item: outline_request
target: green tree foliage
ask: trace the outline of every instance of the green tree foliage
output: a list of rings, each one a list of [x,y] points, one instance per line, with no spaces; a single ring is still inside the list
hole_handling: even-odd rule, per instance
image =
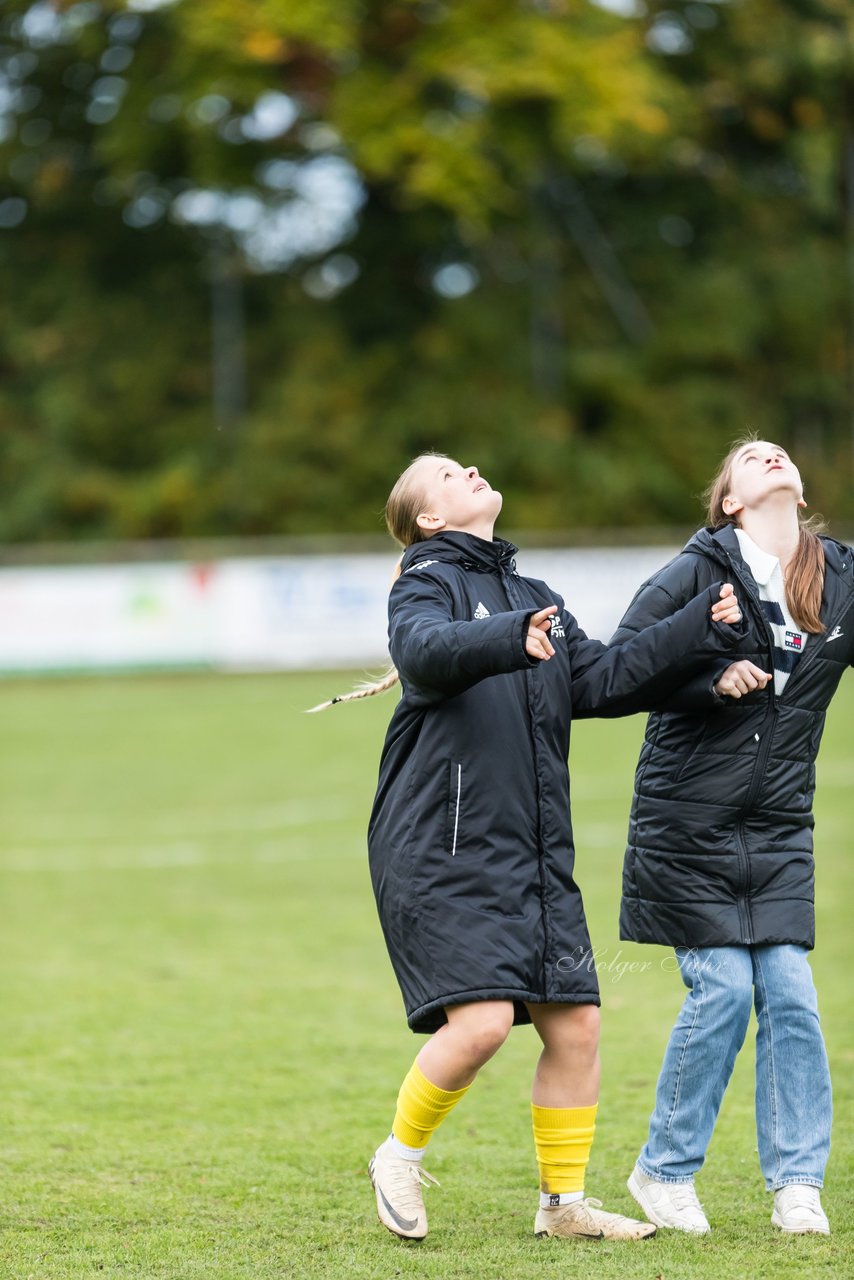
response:
[[[846,200],[854,207],[852,16],[846,0],[699,0],[613,12],[585,0],[188,0],[163,5],[9,0],[0,16],[0,159],[7,179],[0,193],[0,535],[6,540],[376,530],[387,486],[413,453],[429,446],[478,462],[504,490],[511,524],[536,529],[696,522],[698,495],[730,439],[752,428],[792,447],[807,477],[810,501],[841,523],[853,523],[851,223],[846,243]]]

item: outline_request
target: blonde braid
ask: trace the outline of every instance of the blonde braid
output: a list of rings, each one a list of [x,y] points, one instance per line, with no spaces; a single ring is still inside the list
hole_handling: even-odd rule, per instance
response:
[[[397,669],[392,665],[382,678],[376,682],[365,681],[359,684],[355,689],[334,697],[314,707],[307,709],[307,713],[314,713],[326,709],[332,705],[354,701],[385,692],[399,682],[399,675]]]
[[[326,701],[312,708],[307,709],[307,713],[315,713],[336,704],[354,701],[386,692],[399,682],[399,673],[392,664],[378,682],[365,681],[360,683],[355,689]],[[390,589],[401,573],[402,556],[395,565],[390,584]]]

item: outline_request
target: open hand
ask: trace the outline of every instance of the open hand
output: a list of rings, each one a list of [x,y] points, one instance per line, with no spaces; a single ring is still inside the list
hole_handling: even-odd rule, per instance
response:
[[[722,587],[720,593],[720,599],[712,605],[711,616],[713,621],[731,624],[735,624],[741,621],[742,614],[732,584],[726,582]]]
[[[525,645],[525,650],[529,657],[544,660],[548,660],[555,652],[549,638],[549,633],[551,625],[551,616],[557,612],[557,606],[551,605],[533,614],[530,619]]]
[[[763,689],[772,678],[772,674],[764,671],[747,659],[737,661],[728,667],[714,686],[715,692],[724,696],[729,696],[737,699],[757,689]]]

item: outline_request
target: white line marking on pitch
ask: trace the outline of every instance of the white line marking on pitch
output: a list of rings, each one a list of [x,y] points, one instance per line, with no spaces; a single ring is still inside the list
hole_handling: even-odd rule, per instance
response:
[[[139,843],[115,840],[108,848],[94,850],[87,845],[56,846],[47,852],[43,847],[29,848],[23,845],[11,849],[0,858],[0,872],[49,872],[82,873],[99,871],[176,869],[205,866],[231,866],[249,863],[284,863],[318,856],[314,841],[299,839],[292,835],[279,841],[267,841],[255,846],[242,846],[235,852],[222,857],[214,853],[202,842],[171,842]],[[350,819],[332,818],[314,818],[312,825],[315,830],[337,826]]]

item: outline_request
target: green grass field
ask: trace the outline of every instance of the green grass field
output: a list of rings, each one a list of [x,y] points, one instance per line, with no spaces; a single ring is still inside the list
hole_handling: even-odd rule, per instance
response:
[[[851,906],[854,883],[854,680],[848,677],[832,711],[819,764],[817,852],[819,945],[813,958],[836,1089],[835,1141],[825,1196],[833,1237],[781,1239],[769,1226],[770,1202],[759,1177],[752,1118],[752,1049],[742,1054],[699,1187],[714,1233],[702,1240],[664,1234],[639,1246],[536,1241],[530,1232],[537,1198],[527,1095],[537,1047],[531,1028],[517,1029],[432,1144],[428,1166],[443,1184],[429,1194],[431,1234],[421,1246],[402,1245],[377,1224],[365,1165],[390,1123],[397,1087],[421,1041],[408,1031],[374,912],[364,849],[364,833],[390,697],[306,718],[301,710],[351,682],[348,677],[197,677],[4,684],[0,811],[2,824],[2,1189],[0,1193],[0,1278],[75,1280],[91,1275],[149,1278],[408,1277],[549,1280],[577,1275],[668,1280],[851,1275],[854,1037],[850,1006],[854,952]],[[634,761],[643,725],[639,719],[578,726],[572,756],[578,871],[602,968],[604,1085],[587,1191],[614,1209],[633,1211],[624,1182],[643,1138],[661,1051],[682,991],[661,950],[620,945],[616,933],[620,868]]]

